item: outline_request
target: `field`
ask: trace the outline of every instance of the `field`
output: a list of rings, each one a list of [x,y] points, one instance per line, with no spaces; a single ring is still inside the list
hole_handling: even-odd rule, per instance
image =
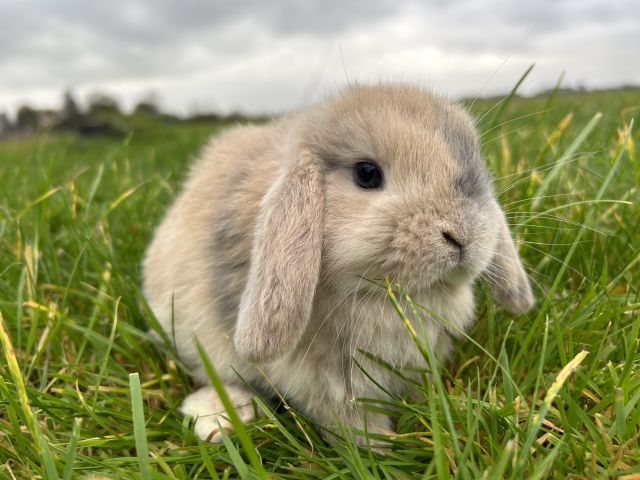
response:
[[[221,123],[179,124],[150,123],[125,139],[83,139],[66,134],[0,142],[0,300],[2,353],[0,357],[0,478],[140,478],[144,479],[231,478],[495,478],[640,478],[640,192],[639,130],[631,120],[640,113],[640,90],[629,90],[474,102],[471,108],[478,119],[484,151],[496,178],[496,189],[520,244],[520,252],[535,284],[537,305],[529,314],[517,318],[495,307],[482,285],[478,289],[478,321],[467,337],[458,341],[451,364],[431,366],[441,374],[416,386],[417,398],[391,398],[370,408],[399,410],[398,431],[385,455],[344,441],[332,446],[325,444],[310,421],[301,413],[268,398],[255,399],[260,417],[217,446],[200,442],[176,409],[193,385],[169,346],[153,343],[146,330],[155,323],[140,293],[140,261],[151,234],[178,189],[190,162],[210,135],[227,125]]]

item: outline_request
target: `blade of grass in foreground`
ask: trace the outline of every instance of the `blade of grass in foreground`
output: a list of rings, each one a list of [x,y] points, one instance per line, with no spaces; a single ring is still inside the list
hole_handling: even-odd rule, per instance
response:
[[[63,480],[70,480],[72,475],[75,460],[76,450],[81,431],[82,418],[77,416],[74,420],[73,427],[69,444],[67,450],[66,458],[65,463],[65,467],[63,473]]]
[[[267,476],[259,458],[256,453],[256,449],[251,439],[247,433],[243,423],[230,400],[219,377],[201,344],[196,340],[197,349],[201,360],[206,370],[208,376],[213,386],[220,398],[225,408],[226,413],[247,456],[251,464],[254,468],[258,478],[266,480]],[[225,434],[222,430],[223,439]]]
[[[4,319],[0,311],[0,338],[8,368],[14,383],[22,409],[22,413],[26,424],[34,439],[38,437],[34,417],[29,402],[26,390],[18,363],[12,344],[5,326]]]
[[[247,480],[251,479],[250,471],[247,465],[236,447],[225,430],[221,428],[220,432],[222,436],[223,443],[225,446],[232,462],[235,467],[237,472],[239,476],[242,480]]]
[[[491,480],[499,480],[505,478],[504,474],[512,458],[515,451],[516,443],[514,439],[507,440],[507,442],[496,464],[487,478]]]
[[[213,480],[219,480],[219,477],[210,456],[205,447],[205,442],[200,442],[198,446],[200,454],[206,469],[209,474]]]
[[[451,408],[445,386],[442,381],[437,360],[430,346],[421,341],[416,330],[406,315],[394,292],[389,278],[385,278],[385,284],[387,291],[387,295],[417,347],[427,362],[430,370],[435,388],[435,392],[431,393],[430,397],[437,393],[446,422],[451,446],[455,454],[456,458],[460,458],[462,453],[459,444],[458,433],[453,420]],[[464,465],[456,466],[461,470],[460,475],[466,477],[466,469]],[[405,296],[405,300],[409,302],[411,308],[416,308],[409,296]],[[442,477],[444,474],[441,467],[437,469],[438,475]],[[414,309],[414,315],[418,315]],[[435,446],[436,451],[440,449]],[[437,438],[434,436],[434,443]],[[434,435],[436,426],[434,426]]]
[[[58,473],[53,456],[49,448],[49,444],[46,438],[39,428],[35,417],[31,408],[24,383],[16,356],[4,322],[4,319],[0,311],[0,342],[2,345],[7,365],[16,388],[21,406],[21,412],[24,420],[33,438],[33,446],[41,456],[44,468],[47,478],[54,480],[59,478]]]
[[[49,480],[58,480],[59,477],[54,458],[49,447],[49,444],[47,439],[40,429],[38,427],[36,421],[37,434],[38,442],[40,443],[44,468],[46,474],[45,478]]]
[[[149,468],[150,460],[146,434],[142,394],[139,376],[138,372],[129,375],[130,392],[131,390],[132,411],[137,458],[141,476],[145,480],[151,480]]]

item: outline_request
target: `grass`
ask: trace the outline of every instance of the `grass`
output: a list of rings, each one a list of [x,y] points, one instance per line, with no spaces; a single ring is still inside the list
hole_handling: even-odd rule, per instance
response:
[[[145,330],[154,321],[139,291],[141,257],[152,232],[177,191],[190,160],[221,124],[159,125],[136,131],[127,141],[51,136],[0,143],[0,315],[0,478],[131,478],[154,479],[219,478],[533,478],[640,478],[640,298],[640,231],[638,129],[631,126],[640,111],[640,90],[629,90],[529,99],[512,96],[500,103],[481,99],[471,107],[479,121],[484,152],[496,176],[496,187],[537,290],[538,306],[528,315],[516,318],[495,307],[482,285],[478,290],[478,322],[457,345],[452,363],[440,366],[424,346],[425,366],[440,374],[415,385],[416,398],[391,397],[368,407],[377,410],[398,409],[398,435],[390,438],[391,450],[384,456],[346,441],[327,446],[304,414],[270,399],[255,399],[260,418],[215,446],[200,442],[176,409],[191,387],[188,375],[170,349],[153,344]],[[388,284],[390,302],[404,292]],[[397,322],[407,319],[399,307]]]

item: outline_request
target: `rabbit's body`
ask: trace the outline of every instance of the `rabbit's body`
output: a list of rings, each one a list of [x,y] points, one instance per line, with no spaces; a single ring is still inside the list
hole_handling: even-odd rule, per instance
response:
[[[354,358],[385,388],[398,394],[408,386],[398,377],[360,354],[364,350],[401,369],[424,366],[424,360],[383,289],[368,280],[390,277],[408,289],[415,303],[425,306],[444,321],[424,312],[425,322],[412,318],[418,334],[443,358],[450,349],[449,334],[466,329],[473,317],[473,281],[484,270],[497,279],[494,292],[511,310],[523,311],[532,303],[531,293],[478,153],[475,132],[466,114],[432,94],[406,87],[353,87],[337,99],[261,127],[238,127],[213,140],[195,165],[182,193],[157,231],[144,262],[145,292],[150,305],[196,380],[205,385],[209,382],[194,345],[196,337],[211,359],[245,420],[251,418],[250,394],[242,381],[264,391],[273,388],[322,424],[331,425],[338,421],[363,429],[365,415],[352,400],[359,397],[382,398],[385,394],[361,371]],[[227,428],[220,402],[211,387],[205,387],[185,400],[183,412],[197,417],[197,434],[219,440],[218,421]],[[353,162],[373,158],[384,167],[385,181],[378,189],[364,190],[353,184]],[[369,431],[390,430],[390,420],[382,414],[366,414]]]
[[[248,272],[251,252],[252,232],[258,213],[260,200],[277,173],[277,147],[269,144],[267,135],[269,127],[239,127],[223,134],[207,147],[201,160],[194,165],[193,172],[186,184],[184,193],[171,208],[157,232],[145,258],[145,295],[159,321],[176,345],[180,357],[192,370],[194,378],[205,383],[207,378],[194,345],[196,337],[206,349],[217,369],[224,373],[232,364],[250,378],[256,375],[248,363],[239,361],[234,349],[232,340],[238,306]],[[253,177],[251,183],[232,178],[235,172],[243,172]],[[255,145],[265,146],[258,152],[254,149]]]

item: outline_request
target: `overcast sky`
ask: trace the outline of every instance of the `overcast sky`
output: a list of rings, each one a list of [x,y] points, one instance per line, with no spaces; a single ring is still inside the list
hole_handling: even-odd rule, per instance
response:
[[[507,92],[531,63],[537,64],[522,92],[531,93],[552,86],[564,70],[566,86],[604,87],[626,83],[640,84],[640,0],[442,0],[420,1],[368,0],[172,0],[108,0],[0,0],[0,111],[12,111],[23,102],[42,107],[59,107],[62,89],[72,88],[82,100],[96,90],[114,95],[127,109],[151,91],[156,93],[164,109],[181,114],[214,109],[226,112],[237,110],[249,113],[280,112],[303,105],[349,81],[408,81],[431,87],[454,98]]]

